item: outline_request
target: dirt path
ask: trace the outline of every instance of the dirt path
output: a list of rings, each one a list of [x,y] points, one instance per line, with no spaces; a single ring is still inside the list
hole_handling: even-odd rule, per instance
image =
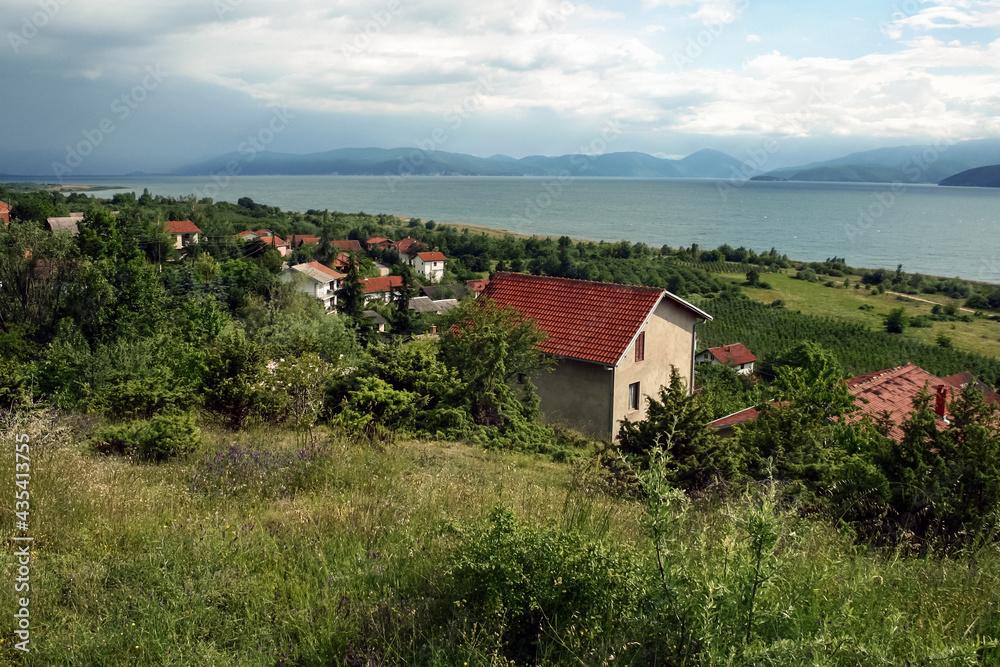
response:
[[[935,305],[944,305],[937,302],[921,298],[906,294],[889,291],[888,290],[884,293],[904,297],[912,300]],[[963,311],[969,313],[973,313],[976,312],[972,309],[962,307],[958,307],[958,311]]]

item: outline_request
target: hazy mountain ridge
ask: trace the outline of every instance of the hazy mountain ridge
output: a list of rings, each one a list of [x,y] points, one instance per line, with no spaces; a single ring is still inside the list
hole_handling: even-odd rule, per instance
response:
[[[1000,187],[1000,164],[996,164],[970,169],[949,177],[941,181],[938,185],[947,186],[990,187]]]
[[[882,148],[850,154],[840,158],[770,171],[754,178],[758,180],[775,180],[854,182],[890,182],[935,184],[959,172],[1000,162],[1000,139],[982,139],[949,144],[945,143]]]
[[[172,174],[183,176],[234,172],[243,175],[448,175],[489,176],[575,176],[655,178],[659,177],[726,178],[741,165],[740,161],[722,152],[705,149],[679,160],[664,159],[638,152],[626,152],[597,155],[529,156],[517,159],[502,155],[482,158],[464,154],[403,148],[388,149],[368,148],[347,148],[302,155],[266,151],[231,153],[175,170]]]

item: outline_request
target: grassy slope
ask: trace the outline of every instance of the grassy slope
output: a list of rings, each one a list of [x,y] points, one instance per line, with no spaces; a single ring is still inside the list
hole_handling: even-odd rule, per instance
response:
[[[932,304],[909,300],[900,300],[896,295],[871,293],[864,289],[823,287],[823,283],[813,283],[793,279],[790,274],[763,274],[761,279],[773,286],[771,290],[744,288],[745,293],[751,298],[766,303],[781,299],[789,310],[800,310],[805,314],[834,317],[861,322],[874,329],[883,329],[883,316],[896,307],[904,307],[908,316],[930,315]],[[908,328],[903,335],[919,342],[935,345],[937,336],[942,333],[952,338],[954,347],[1000,359],[1000,322],[978,317],[974,322],[933,322],[930,328]],[[916,295],[922,299],[943,304],[962,305],[960,301],[937,295]],[[729,275],[725,278],[740,284],[745,277]],[[874,305],[874,310],[859,310],[862,304]],[[859,282],[858,277],[850,277],[852,285]]]
[[[644,581],[655,582],[655,561],[642,524],[642,505],[606,495],[581,468],[509,453],[489,453],[454,443],[405,442],[380,452],[325,436],[334,457],[296,494],[250,492],[214,498],[189,491],[196,460],[147,466],[82,453],[75,435],[54,422],[38,420],[0,434],[0,476],[13,480],[12,432],[28,431],[32,441],[32,652],[24,657],[12,650],[9,631],[0,645],[0,661],[30,665],[184,665],[369,664],[495,664],[499,635],[490,635],[467,607],[463,591],[445,599],[449,558],[465,549],[447,524],[479,517],[500,500],[535,529],[572,530],[590,541],[636,552]],[[1000,557],[994,544],[955,558],[915,559],[893,553],[868,555],[823,523],[786,516],[778,521],[778,542],[763,563],[770,577],[760,591],[752,664],[896,664],[896,660],[954,659],[945,664],[974,664],[976,635],[999,633]],[[760,507],[754,502],[688,506],[676,500],[664,529],[669,573],[691,606],[702,646],[726,653],[742,638],[747,533]],[[553,664],[646,663],[646,647],[670,634],[671,614],[629,609],[617,635],[591,639],[572,618],[543,630],[540,644],[558,652]],[[205,448],[216,452],[235,440],[275,449],[294,447],[288,434],[266,431],[240,436],[210,432]],[[0,597],[0,614],[10,622],[15,603],[11,594]],[[9,539],[13,519],[10,501],[4,504],[4,535]],[[651,648],[659,664],[672,664],[670,648]],[[14,565],[9,547],[0,558],[10,582]],[[541,571],[533,581],[544,588],[554,578]]]

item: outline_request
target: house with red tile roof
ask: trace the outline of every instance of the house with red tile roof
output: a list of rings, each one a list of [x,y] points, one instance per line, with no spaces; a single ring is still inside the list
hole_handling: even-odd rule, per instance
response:
[[[931,397],[932,407],[937,415],[937,426],[942,431],[947,425],[947,407],[960,389],[952,384],[931,374],[920,367],[908,363],[904,365],[848,379],[846,383],[860,411],[852,419],[856,419],[862,414],[886,418],[890,428],[888,436],[899,442],[904,435],[902,426],[913,410],[913,400],[925,387]],[[753,406],[708,423],[709,427],[717,430],[720,435],[727,436],[734,434],[734,427],[756,419],[760,412]]]
[[[337,306],[337,294],[346,275],[329,268],[318,262],[311,262],[294,265],[281,272],[278,277],[284,282],[298,282],[302,291],[321,300],[326,310],[331,313]]]
[[[645,396],[657,396],[660,388],[669,382],[671,366],[678,367],[690,390],[692,383],[696,324],[712,319],[710,315],[673,294],[662,289],[513,273],[497,273],[479,297],[517,310],[526,318],[534,320],[547,337],[538,347],[556,360],[555,370],[532,377],[541,401],[540,407],[548,421],[563,423],[597,438],[614,439],[621,419],[642,420],[646,414]]]
[[[484,290],[491,280],[487,279],[478,279],[468,280],[466,284],[470,294],[472,294],[473,298],[478,298]]]
[[[408,256],[426,248],[426,243],[412,237],[407,237],[391,244],[391,246],[397,249],[401,259],[403,262],[410,264],[412,258]]]
[[[376,277],[361,279],[365,303],[376,301],[383,301],[387,303],[392,301],[393,291],[403,288],[403,278],[400,276],[386,276]]]
[[[174,245],[175,249],[181,249],[186,246],[198,242],[198,236],[201,230],[189,220],[181,221],[168,221],[164,223],[166,229],[169,234],[174,237]]]
[[[282,257],[286,257],[291,254],[291,248],[287,242],[279,237],[275,236],[260,236],[259,240],[263,243],[276,249]]]
[[[331,244],[343,252],[354,252],[359,254],[363,252],[362,246],[358,240],[351,239],[349,240],[331,240]]]
[[[709,348],[697,354],[695,360],[697,364],[708,363],[720,364],[729,366],[742,375],[749,375],[753,373],[754,363],[758,360],[742,343],[737,343],[718,347]]]
[[[5,226],[9,225],[10,219],[10,214],[12,207],[8,204],[4,202],[0,201],[0,219],[4,222]]]
[[[288,240],[289,246],[293,249],[297,249],[304,245],[320,244],[320,237],[315,235],[291,235]]]
[[[1000,406],[1000,394],[978,379],[970,372],[967,371],[942,378],[944,382],[959,390],[965,389],[970,384],[984,393],[985,402]]]
[[[390,247],[393,241],[383,237],[371,237],[366,240],[366,244],[370,247],[380,247],[384,249]]]
[[[422,276],[427,280],[434,282],[438,282],[443,279],[447,260],[444,254],[440,252],[419,252],[413,258],[412,265],[416,273]]]

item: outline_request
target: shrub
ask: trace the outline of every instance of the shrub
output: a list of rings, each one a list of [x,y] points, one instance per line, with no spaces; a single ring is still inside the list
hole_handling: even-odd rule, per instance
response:
[[[89,443],[93,450],[99,453],[113,455],[134,456],[142,460],[160,461],[188,454],[196,450],[200,442],[200,431],[191,415],[157,415],[149,420],[139,420],[127,424],[109,425],[97,429],[89,436]]]

